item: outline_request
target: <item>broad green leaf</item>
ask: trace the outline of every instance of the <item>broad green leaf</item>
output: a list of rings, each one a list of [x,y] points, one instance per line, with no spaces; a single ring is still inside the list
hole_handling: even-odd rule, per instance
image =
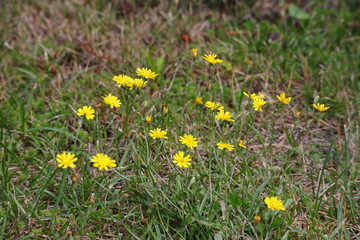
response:
[[[301,20],[305,20],[310,18],[310,15],[300,8],[293,4],[290,4],[289,9],[289,13],[290,17]]]

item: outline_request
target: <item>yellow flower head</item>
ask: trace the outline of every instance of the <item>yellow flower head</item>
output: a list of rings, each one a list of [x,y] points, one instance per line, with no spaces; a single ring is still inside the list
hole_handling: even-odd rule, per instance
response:
[[[152,115],[148,115],[147,117],[146,115],[145,121],[147,124],[151,124],[150,123],[152,120]]]
[[[284,104],[290,104],[292,98],[290,97],[286,98],[286,95],[283,93],[279,94],[281,95],[276,95],[276,96],[280,102],[282,102]]]
[[[230,112],[224,112],[223,108],[221,111],[220,109],[218,113],[215,117],[216,119],[221,120],[232,122],[234,122],[234,119],[232,119],[232,114],[231,116]]]
[[[324,105],[326,104],[322,104],[318,103],[317,104],[313,104],[313,107],[319,111],[322,111],[320,112],[325,111],[331,108]]]
[[[203,104],[202,99],[202,97],[196,97],[195,101],[195,105],[196,104],[198,105]]]
[[[112,80],[116,82],[118,87],[127,86],[131,88],[133,87],[134,83],[134,79],[126,75],[120,75],[118,76],[114,76]]]
[[[277,210],[285,210],[284,206],[281,200],[280,200],[276,197],[266,197],[264,201],[269,209],[274,210],[272,211]]]
[[[208,62],[212,64],[214,64],[223,62],[222,60],[218,59],[216,59],[217,55],[215,54],[209,54],[211,55],[204,54],[203,59],[204,59]]]
[[[144,79],[139,78],[135,78],[134,80],[133,78],[133,85],[134,85],[139,88],[145,87],[147,83],[147,81],[142,80]]]
[[[106,155],[102,153],[99,153],[94,156],[93,157],[90,161],[94,163],[94,167],[98,168],[99,170],[103,170],[104,168],[107,172],[109,167],[116,167],[116,161],[112,159]]]
[[[239,146],[246,149],[247,148],[244,144],[243,140],[240,140],[238,144],[238,146]]]
[[[226,149],[230,151],[234,150],[234,146],[229,143],[219,142],[218,144],[217,142],[217,147],[220,149]]]
[[[58,166],[59,167],[68,168],[66,167],[74,168],[76,167],[74,163],[75,162],[77,161],[77,158],[75,158],[75,155],[71,153],[64,152],[62,153],[57,155],[56,161],[59,163]]]
[[[260,111],[258,110],[262,111],[262,106],[266,104],[266,101],[262,99],[257,98],[257,100],[256,98],[253,102],[253,106],[255,111]]]
[[[244,95],[248,97],[252,100],[261,99],[265,99],[265,95],[260,92],[259,92],[257,96],[255,93],[253,93],[249,94],[245,92],[243,92]]]
[[[111,106],[110,107],[110,108],[119,107],[120,107],[121,103],[119,99],[115,96],[111,94],[109,94],[104,97],[103,96],[104,102],[105,103]]]
[[[198,49],[196,48],[192,49],[191,50],[192,54],[193,52],[193,57],[196,57],[197,55]]]
[[[78,109],[78,111],[77,115],[80,116],[85,115],[86,119],[88,119],[89,120],[94,118],[95,117],[94,112],[95,114],[95,110],[91,107],[87,106],[83,106],[83,107]]]
[[[198,143],[197,138],[196,138],[191,135],[185,134],[185,135],[179,138],[180,142],[185,145],[191,149],[195,148],[193,147],[198,147]]]
[[[187,168],[191,165],[191,159],[189,155],[185,156],[184,152],[180,151],[178,151],[174,156],[174,161],[173,161],[178,167],[182,167]]]
[[[154,80],[155,78],[158,74],[155,74],[157,73],[151,71],[150,69],[144,68],[137,68],[136,71],[137,75],[140,76],[145,77],[143,78],[148,78]]]
[[[169,138],[165,135],[168,133],[160,128],[155,128],[157,129],[152,130],[151,129],[149,134],[153,139],[162,138],[167,139]]]
[[[222,103],[213,102],[209,101],[208,100],[205,104],[206,107],[212,110],[222,110],[225,108],[220,104]]]

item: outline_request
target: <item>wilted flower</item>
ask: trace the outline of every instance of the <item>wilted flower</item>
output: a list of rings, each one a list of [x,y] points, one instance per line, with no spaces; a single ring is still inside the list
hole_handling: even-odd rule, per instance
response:
[[[203,104],[202,99],[202,97],[196,97],[195,102],[195,104],[199,104],[197,105]]]

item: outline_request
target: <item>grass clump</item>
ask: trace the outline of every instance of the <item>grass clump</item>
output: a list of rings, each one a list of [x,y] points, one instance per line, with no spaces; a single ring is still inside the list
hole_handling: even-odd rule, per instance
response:
[[[302,6],[276,4],[266,9],[256,1],[226,5],[213,1],[209,3],[169,3],[152,1],[148,3],[78,3],[55,1],[47,4],[35,1],[24,4],[14,2],[5,4],[1,14],[4,24],[1,28],[0,73],[1,90],[0,127],[0,236],[5,239],[46,238],[74,239],[356,239],[358,235],[358,139],[359,71],[358,28],[356,24],[356,8],[349,8],[347,3],[335,5],[318,1]]]

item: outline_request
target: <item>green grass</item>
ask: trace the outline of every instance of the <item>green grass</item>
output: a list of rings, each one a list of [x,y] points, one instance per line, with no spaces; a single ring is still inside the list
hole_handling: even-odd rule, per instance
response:
[[[35,1],[6,3],[0,11],[0,87],[0,239],[297,239],[359,239],[359,122],[360,88],[359,7],[355,0],[337,3],[333,1],[313,1],[301,7],[311,16],[303,20],[290,16],[286,6],[281,1],[267,7],[259,0],[225,5],[220,1],[212,1],[208,4],[182,1],[167,4],[154,1],[109,3],[91,0],[89,4]],[[134,90],[114,87],[113,75],[126,74],[135,77],[136,67],[148,67],[159,73],[156,81],[148,81],[148,87]],[[214,120],[215,113],[194,102],[196,95],[208,100],[221,102],[233,116],[235,123],[221,123]],[[106,154],[117,161],[117,167],[107,171],[98,171],[89,160],[98,152]],[[55,159],[63,151],[74,153],[78,159],[75,169],[58,168]],[[265,94],[267,103],[261,112],[254,111],[243,91]],[[176,151],[185,151],[193,160],[190,169],[180,169],[171,162]],[[286,211],[273,212],[265,207],[265,196],[276,196],[284,202]],[[113,112],[102,101],[102,96],[109,93],[117,95],[124,104]],[[194,135],[199,141],[199,147],[190,151],[177,140],[185,133]],[[76,110],[84,105],[95,107],[97,117],[90,121],[76,115]],[[201,59],[202,54],[214,52],[225,62],[211,67]],[[168,131],[169,140],[152,140],[148,131],[158,127]],[[274,96],[283,92],[294,98],[289,106],[282,106]],[[218,141],[234,143],[236,150],[229,152],[215,148]],[[318,112],[311,106],[315,100],[332,107],[328,111]],[[194,47],[199,48],[199,55],[195,61],[189,50]],[[237,147],[238,140],[244,140],[247,149]],[[154,117],[149,125],[144,120],[149,113]],[[190,43],[183,41],[182,34],[189,35]],[[163,112],[163,103],[169,110],[168,115]],[[253,218],[258,215],[262,218],[258,224]]]

